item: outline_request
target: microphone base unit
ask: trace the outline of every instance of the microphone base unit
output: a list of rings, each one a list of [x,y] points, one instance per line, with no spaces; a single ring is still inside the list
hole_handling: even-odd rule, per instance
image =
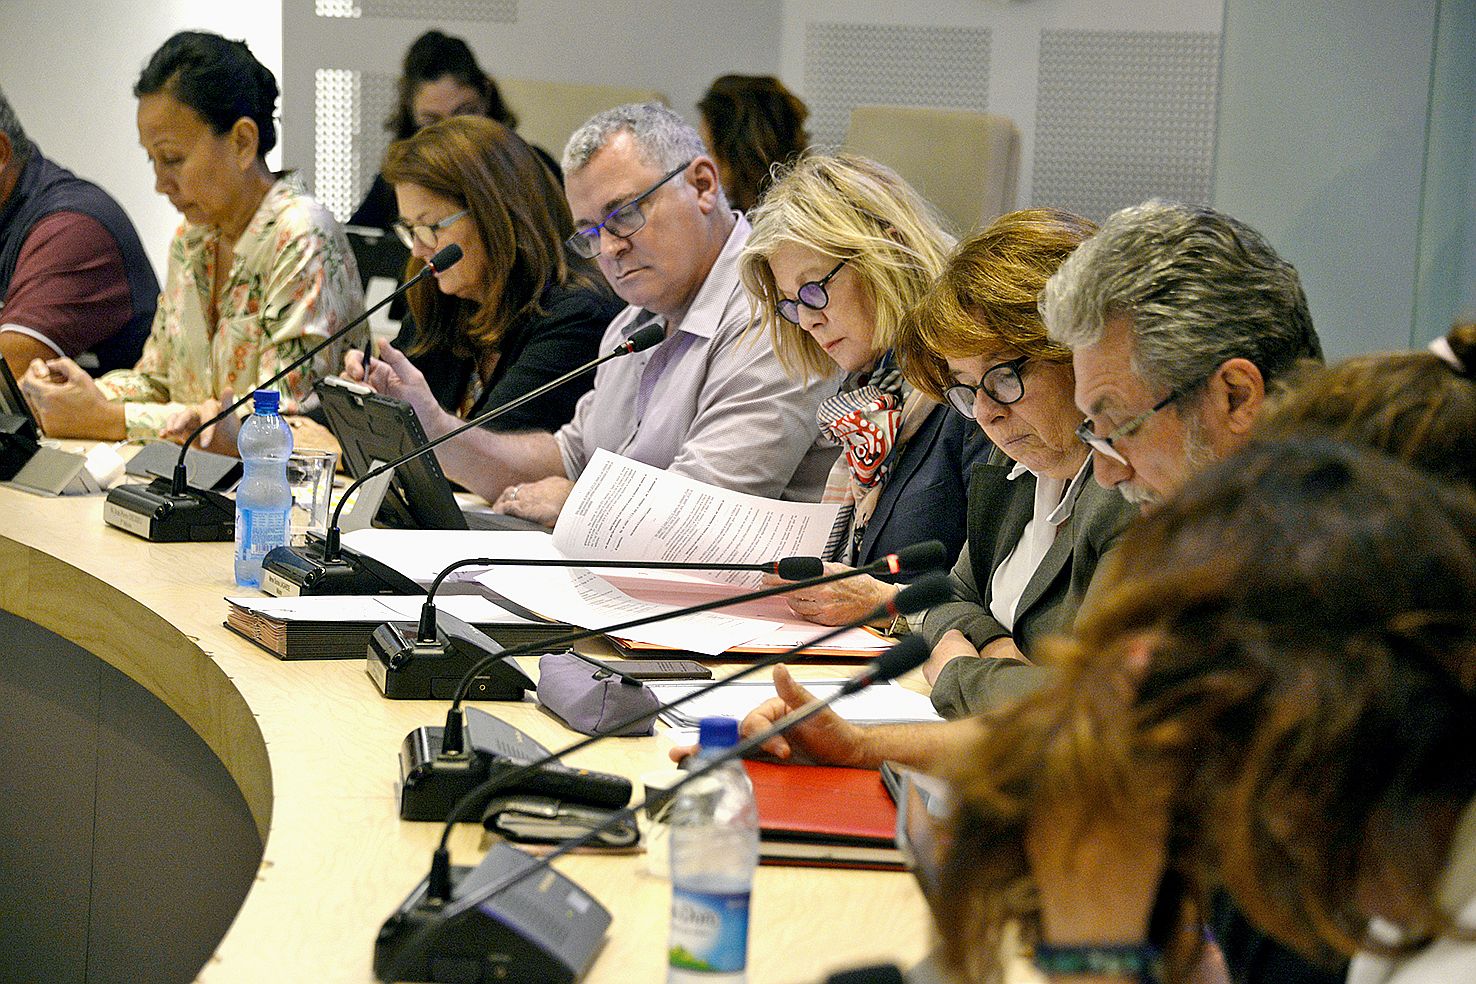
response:
[[[424,594],[424,589],[414,581],[379,561],[345,547],[341,548],[337,560],[324,561],[324,540],[317,534],[309,534],[308,542],[300,546],[278,547],[268,552],[262,564],[262,590],[277,597],[292,596],[400,594]]]
[[[503,652],[502,647],[475,627],[446,612],[437,611],[437,640],[430,643],[419,642],[417,622],[391,622],[382,624],[372,633],[366,659],[366,672],[383,696],[390,699],[451,700],[465,673],[483,657]],[[525,691],[536,690],[536,684],[515,662],[500,660],[491,664],[474,679],[467,692],[467,700],[522,701]]]
[[[469,707],[465,714],[464,752],[456,755],[442,754],[444,728],[437,726],[422,726],[407,734],[400,751],[400,817],[404,820],[444,822],[455,804],[468,792],[497,775],[509,773],[523,764],[545,756],[548,751],[515,728],[484,712]],[[629,803],[633,786],[626,777],[550,763],[510,786],[488,792],[488,798],[516,793],[548,797],[564,802],[608,809],[620,809]],[[462,820],[479,823],[487,803],[479,803]]]
[[[121,485],[109,491],[104,502],[103,517],[106,524],[153,542],[231,542],[234,538],[235,506],[233,501],[217,492],[190,487],[182,494],[174,494],[172,482],[169,478],[158,478],[146,485]]]
[[[612,920],[609,911],[568,877],[550,867],[451,917],[445,917],[447,902],[427,898],[428,879],[421,882],[381,927],[374,946],[374,973],[380,981],[455,982],[459,984],[513,984],[518,981],[569,984],[584,977],[601,948]],[[452,866],[451,873],[453,904],[536,864],[535,858],[504,842],[496,842],[477,867]]]

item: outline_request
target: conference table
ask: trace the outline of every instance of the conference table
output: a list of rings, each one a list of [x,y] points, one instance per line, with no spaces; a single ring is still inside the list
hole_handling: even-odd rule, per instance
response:
[[[361,660],[281,661],[224,628],[225,598],[247,592],[233,584],[231,544],[152,544],[103,524],[101,497],[45,498],[0,486],[0,608],[79,647],[140,685],[202,741],[238,790],[262,850],[237,912],[197,976],[204,982],[370,981],[373,939],[385,919],[425,874],[441,825],[401,821],[397,814],[398,747],[414,727],[444,721],[444,703],[384,700],[369,680]],[[908,873],[764,866],[756,876],[749,950],[752,983],[818,981],[837,969],[878,962],[914,963],[930,949],[931,929],[924,901]],[[587,979],[591,982],[640,982],[664,980],[670,887],[666,879],[646,873],[641,855],[571,854],[556,866],[611,911],[614,921]],[[635,777],[669,765],[667,737],[609,739],[570,759],[569,764]],[[522,703],[477,703],[552,749],[577,738],[528,695]],[[454,862],[476,864],[487,847],[481,827],[462,823],[452,840]],[[833,668],[805,668],[805,676],[835,676]],[[536,661],[523,663],[536,676]]]

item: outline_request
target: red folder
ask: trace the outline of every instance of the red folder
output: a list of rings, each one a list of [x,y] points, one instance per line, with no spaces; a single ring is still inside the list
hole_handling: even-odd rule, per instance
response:
[[[858,867],[902,870],[905,866],[902,854],[896,845],[896,808],[877,770],[747,761],[743,761],[753,784],[761,823],[761,863],[835,867]]]

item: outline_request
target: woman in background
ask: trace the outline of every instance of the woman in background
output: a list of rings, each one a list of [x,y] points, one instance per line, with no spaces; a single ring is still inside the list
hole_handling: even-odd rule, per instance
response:
[[[561,243],[574,232],[569,209],[553,177],[522,140],[501,124],[476,116],[458,116],[430,125],[388,148],[384,174],[396,193],[399,217],[392,227],[412,251],[411,276],[439,249],[454,243],[462,248],[463,259],[409,292],[409,312],[392,351],[403,351],[410,363],[399,362],[405,377],[378,359],[368,373],[367,384],[395,396],[406,386],[427,386],[445,411],[466,419],[525,393],[595,357],[602,331],[623,306],[591,262],[571,258]],[[593,383],[592,372],[488,423],[497,430],[555,430],[569,419],[579,398]],[[346,361],[345,377],[364,381],[362,354],[353,351]]]
[[[113,440],[162,436],[182,440],[202,418],[213,415],[222,397],[247,393],[362,312],[362,293],[354,260],[338,222],[292,180],[269,169],[264,158],[277,142],[273,118],[278,91],[275,79],[243,43],[202,32],[180,32],[153,54],[135,86],[140,140],[154,168],[157,188],[185,217],[170,246],[165,284],[144,353],[133,369],[112,371],[95,382],[69,358],[33,363],[22,383],[48,435]],[[340,365],[342,356],[331,347],[278,383],[284,412],[294,412],[310,394],[313,380]],[[218,429],[210,449],[234,454],[234,428]]]
[[[754,207],[768,186],[772,166],[793,161],[803,153],[810,140],[803,126],[809,114],[807,106],[775,77],[728,74],[716,79],[697,105],[700,115],[699,130],[717,165],[720,181],[732,207],[747,212]]]
[[[398,103],[384,125],[396,140],[408,139],[424,126],[458,115],[485,116],[515,131],[518,120],[504,102],[494,79],[481,69],[465,40],[432,29],[419,36],[407,50],[398,82]],[[350,219],[348,224],[388,230],[398,215],[392,186],[382,173],[377,176],[367,195]],[[555,160],[541,148],[531,148],[559,180],[562,174]]]

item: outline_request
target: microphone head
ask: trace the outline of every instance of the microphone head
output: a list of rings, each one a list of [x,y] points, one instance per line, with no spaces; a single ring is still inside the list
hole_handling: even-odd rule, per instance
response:
[[[907,615],[922,611],[952,599],[952,587],[949,577],[943,574],[929,574],[900,590],[893,601],[892,606],[898,614]]]
[[[442,248],[427,261],[427,265],[437,272],[442,272],[463,258],[463,250],[459,245],[452,243]]]
[[[895,552],[900,569],[898,573],[915,574],[936,570],[947,566],[948,562],[947,550],[940,541],[932,540],[918,544],[910,545]]]
[[[616,351],[621,354],[633,353],[646,350],[660,343],[666,336],[664,325],[652,323],[645,326],[637,331],[618,347]]]
[[[871,665],[873,672],[869,677],[868,683],[873,684],[886,682],[896,678],[923,664],[929,658],[930,648],[925,640],[919,635],[909,635],[878,657]]]
[[[824,571],[823,563],[819,558],[802,556],[788,556],[780,559],[776,565],[776,572],[779,577],[786,580],[796,581],[819,577],[823,575]]]

